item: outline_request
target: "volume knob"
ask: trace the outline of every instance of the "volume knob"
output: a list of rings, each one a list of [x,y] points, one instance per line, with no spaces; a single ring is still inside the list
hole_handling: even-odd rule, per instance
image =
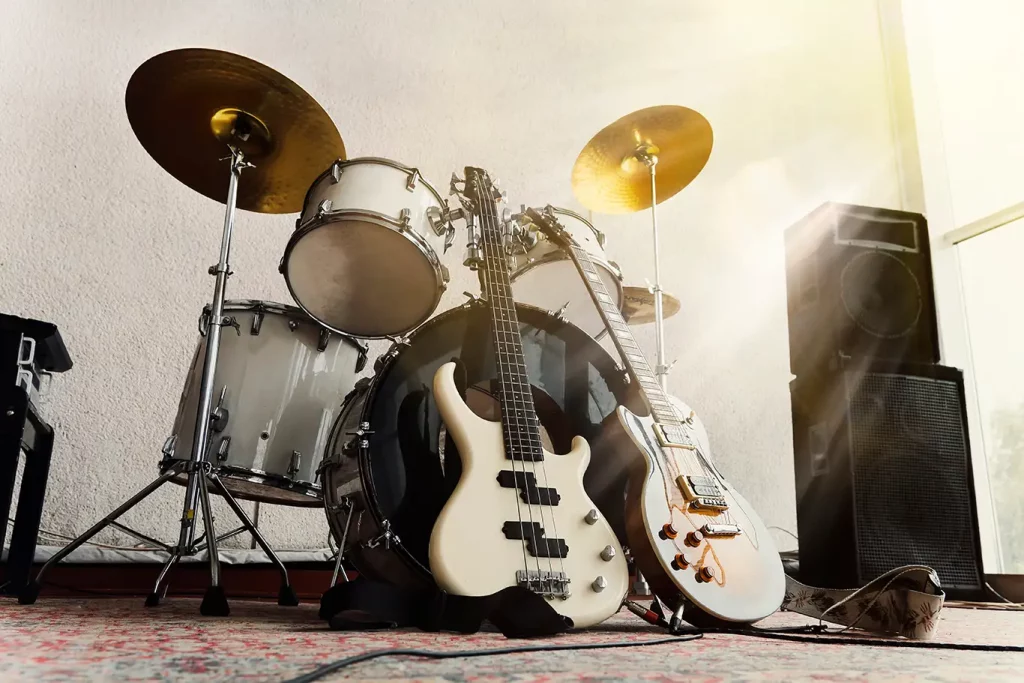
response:
[[[591,583],[592,589],[596,592],[600,592],[604,590],[608,585],[607,581],[604,576],[599,576]]]
[[[601,559],[605,561],[610,561],[616,556],[616,552],[613,546],[608,545],[601,551],[600,555]]]
[[[708,566],[702,566],[697,575],[698,581],[704,582],[708,582],[712,581],[715,577],[715,572],[713,568]]]
[[[592,509],[585,515],[584,520],[588,525],[592,525],[596,524],[599,519],[599,515],[597,509]]]
[[[687,546],[691,547],[695,547],[699,546],[704,537],[703,533],[699,530],[695,530],[688,533],[685,538],[684,542]]]

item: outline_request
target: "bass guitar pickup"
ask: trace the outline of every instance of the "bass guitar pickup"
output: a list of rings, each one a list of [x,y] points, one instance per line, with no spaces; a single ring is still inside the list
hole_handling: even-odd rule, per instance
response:
[[[718,483],[713,477],[692,475],[694,476],[680,475],[676,479],[676,485],[692,510],[698,511],[717,512],[728,510],[728,504]]]

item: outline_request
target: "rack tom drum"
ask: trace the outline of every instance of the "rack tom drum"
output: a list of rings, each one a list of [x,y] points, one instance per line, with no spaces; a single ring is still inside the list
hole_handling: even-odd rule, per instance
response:
[[[404,334],[427,320],[436,308],[450,276],[439,260],[454,235],[451,225],[440,219],[444,202],[435,189],[416,170],[387,159],[368,157],[336,162],[315,180],[305,199],[303,211],[279,266],[295,301],[315,319],[330,329],[364,338],[379,338]]]

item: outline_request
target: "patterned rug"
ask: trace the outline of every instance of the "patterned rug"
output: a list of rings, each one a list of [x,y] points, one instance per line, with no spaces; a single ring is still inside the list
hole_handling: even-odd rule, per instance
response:
[[[44,597],[34,606],[20,606],[12,600],[0,601],[0,681],[120,681],[283,681],[352,654],[393,647],[445,650],[483,649],[546,643],[562,644],[652,640],[665,635],[624,611],[598,628],[544,640],[510,641],[494,631],[468,636],[409,631],[332,633],[317,617],[317,605],[284,608],[264,603],[233,601],[230,618],[200,617],[196,599],[171,599],[155,609],[144,608],[142,599],[61,599]],[[698,641],[610,650],[517,654],[467,659],[432,660],[394,656],[357,664],[322,680],[358,679],[384,681],[669,681],[918,680],[941,681],[1020,680],[1024,672],[1024,654],[910,649],[797,643],[730,635],[709,635]],[[945,608],[937,640],[946,642],[1024,645],[1024,612]],[[763,622],[762,626],[798,625],[810,621],[790,613],[780,613]]]

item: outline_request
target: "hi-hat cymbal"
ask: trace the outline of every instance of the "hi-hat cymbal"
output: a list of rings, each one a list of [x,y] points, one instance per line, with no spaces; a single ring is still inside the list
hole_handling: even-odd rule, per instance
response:
[[[625,286],[623,290],[623,306],[622,311],[623,317],[629,325],[639,325],[655,322],[655,307],[654,294],[646,287]],[[680,311],[680,301],[675,297],[662,291],[663,318],[667,319]]]
[[[345,146],[333,122],[320,105],[299,86],[276,71],[246,57],[218,50],[190,48],[170,51],[154,56],[138,67],[128,83],[125,100],[129,121],[142,146],[167,172],[192,189],[219,202],[226,202],[229,177],[229,144],[241,150],[245,159],[256,166],[242,172],[237,198],[238,208],[264,213],[296,213],[301,211],[305,194],[316,177],[334,161],[345,158]]]
[[[572,186],[577,199],[592,211],[603,213],[631,213],[651,207],[651,183],[649,166],[639,157],[645,155],[656,157],[657,202],[661,203],[673,196],[687,185],[701,172],[710,156],[713,140],[712,127],[699,112],[681,106],[663,105],[639,110],[625,116],[607,126],[591,139],[579,154],[572,171]]]

